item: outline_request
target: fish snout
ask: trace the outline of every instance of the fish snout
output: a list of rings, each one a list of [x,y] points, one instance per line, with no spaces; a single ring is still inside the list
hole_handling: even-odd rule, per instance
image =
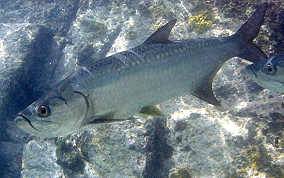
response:
[[[15,125],[16,125],[20,128],[32,127],[33,129],[37,130],[39,130],[35,128],[32,124],[30,119],[28,118],[31,118],[32,114],[30,110],[27,108],[25,109],[19,113],[18,118],[17,116],[14,120]]]
[[[257,71],[260,69],[256,69],[258,68],[253,64],[252,64],[248,66],[246,66],[246,72],[253,80],[258,78],[257,75]]]
[[[15,126],[16,125],[19,127],[21,127],[25,125],[30,121],[28,120],[24,117],[20,115],[14,119]]]
[[[247,67],[246,65],[246,70],[252,70],[252,65],[248,65]]]
[[[27,108],[25,109],[18,114],[18,117],[15,118],[14,123],[17,125],[21,124],[20,125],[25,123],[26,125],[27,123],[30,124],[30,120],[28,118],[32,115],[31,111]]]
[[[257,71],[259,71],[261,67],[255,63],[247,66],[246,65],[246,70]]]

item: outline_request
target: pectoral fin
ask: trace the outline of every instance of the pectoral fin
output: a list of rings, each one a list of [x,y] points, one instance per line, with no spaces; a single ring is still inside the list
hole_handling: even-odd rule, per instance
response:
[[[141,109],[140,112],[142,114],[153,116],[157,116],[164,117],[167,115],[163,113],[157,106],[153,105],[148,105],[150,106],[146,106]]]
[[[88,123],[91,124],[98,124],[107,123],[120,122],[125,121],[132,120],[136,119],[134,117],[130,117],[126,119],[114,119],[114,117],[115,113],[113,112],[109,113],[105,115],[102,115],[96,116],[93,118],[91,119],[93,120]]]

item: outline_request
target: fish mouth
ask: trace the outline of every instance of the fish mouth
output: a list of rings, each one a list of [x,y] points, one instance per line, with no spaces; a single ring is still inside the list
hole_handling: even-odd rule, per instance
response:
[[[21,114],[18,115],[18,116],[14,121],[16,125],[19,125],[19,123],[24,121],[24,122],[29,124],[32,128],[40,132],[41,132],[41,131],[34,127],[31,122],[25,115]]]

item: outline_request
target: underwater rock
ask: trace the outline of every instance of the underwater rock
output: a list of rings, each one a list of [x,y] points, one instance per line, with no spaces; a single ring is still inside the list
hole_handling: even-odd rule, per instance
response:
[[[84,31],[84,32],[89,33],[90,33],[94,36],[92,37],[100,37],[106,34],[107,30],[107,26],[101,22],[91,21],[83,20],[80,22],[82,27]]]
[[[76,146],[78,145],[72,145],[74,144],[67,139],[69,138],[58,138],[57,140],[56,138],[55,144],[57,145],[56,154],[57,159],[56,163],[63,168],[65,173],[68,174],[72,175],[79,174],[83,174],[86,165],[85,164],[85,159],[81,151],[80,147]]]
[[[177,121],[174,127],[175,132],[179,132],[183,131],[186,127],[187,126],[187,122],[183,121]]]
[[[191,177],[187,169],[186,168],[182,168],[177,170],[172,171],[169,175],[169,178],[191,178]]]
[[[135,40],[137,37],[137,32],[133,31],[128,32],[125,36],[125,39],[128,40]]]
[[[64,176],[63,169],[56,163],[57,159],[55,152],[56,148],[54,143],[48,141],[38,140],[31,140],[25,147],[23,151],[23,168],[22,173],[23,177],[61,177],[63,174]]]

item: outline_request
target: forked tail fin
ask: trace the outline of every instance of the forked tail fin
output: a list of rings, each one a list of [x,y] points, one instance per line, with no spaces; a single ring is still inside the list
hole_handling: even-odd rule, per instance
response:
[[[242,42],[240,51],[242,52],[237,56],[253,62],[256,62],[261,60],[267,58],[266,54],[256,45],[252,43],[252,40],[258,35],[260,27],[262,24],[264,20],[264,16],[266,12],[268,5],[267,1],[266,3],[262,4],[254,13],[241,27],[236,33],[234,36],[236,36],[242,39]]]

